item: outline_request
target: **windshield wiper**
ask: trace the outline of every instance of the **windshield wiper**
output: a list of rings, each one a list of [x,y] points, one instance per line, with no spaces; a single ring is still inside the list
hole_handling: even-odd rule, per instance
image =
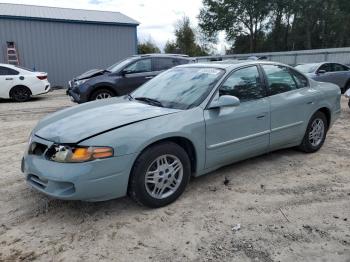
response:
[[[136,100],[145,102],[149,104],[161,107],[164,107],[161,102],[155,99],[150,98],[146,97],[135,97],[137,98],[133,98]]]

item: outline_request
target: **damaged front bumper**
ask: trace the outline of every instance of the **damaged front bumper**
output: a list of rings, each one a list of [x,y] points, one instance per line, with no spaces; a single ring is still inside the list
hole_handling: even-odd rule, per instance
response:
[[[47,151],[54,143],[33,136],[31,143],[37,143],[43,148],[35,154],[25,154],[22,160],[22,171],[25,175],[26,181],[33,188],[47,195],[58,199],[69,200],[98,201],[102,201],[122,197],[126,195],[127,191],[129,176],[134,158],[134,155],[129,155],[121,156],[81,163],[59,163],[46,159],[45,155]]]

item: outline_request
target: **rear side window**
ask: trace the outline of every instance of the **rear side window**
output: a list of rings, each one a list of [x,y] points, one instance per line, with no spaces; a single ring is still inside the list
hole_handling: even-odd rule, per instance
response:
[[[18,71],[5,67],[0,67],[0,75],[18,75],[19,73]]]
[[[298,88],[302,88],[310,86],[309,85],[307,78],[298,72],[294,70],[290,69],[289,70],[292,75],[294,79],[297,84]]]
[[[174,59],[175,64],[178,65],[188,64],[190,61],[191,60],[185,59]]]
[[[349,68],[343,65],[334,63],[332,65],[332,72],[348,71],[349,71]]]
[[[154,71],[162,71],[167,70],[178,65],[187,64],[188,62],[188,60],[175,58],[154,58]]]
[[[239,98],[241,102],[245,102],[262,98],[265,96],[265,91],[261,84],[259,72],[256,66],[252,66],[243,68],[236,71],[230,76],[227,78],[219,90],[219,96],[226,95],[230,95]]]
[[[286,67],[278,65],[262,65],[263,68],[265,72],[267,78],[270,95],[274,95],[295,90],[299,88],[299,86],[296,80],[296,77],[290,73],[290,70]]]

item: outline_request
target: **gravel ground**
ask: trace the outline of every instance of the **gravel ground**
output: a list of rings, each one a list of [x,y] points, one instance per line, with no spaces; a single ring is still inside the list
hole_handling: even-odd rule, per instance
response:
[[[73,105],[61,90],[52,92],[23,104],[0,100],[0,261],[148,261],[350,261],[350,111],[347,107],[346,100],[342,100],[343,114],[330,132],[323,148],[317,154],[306,154],[290,149],[272,153],[223,168],[208,175],[192,180],[183,196],[172,205],[155,210],[140,207],[127,198],[98,203],[70,202],[51,199],[27,187],[20,171],[20,160],[30,132],[40,118],[51,112]]]

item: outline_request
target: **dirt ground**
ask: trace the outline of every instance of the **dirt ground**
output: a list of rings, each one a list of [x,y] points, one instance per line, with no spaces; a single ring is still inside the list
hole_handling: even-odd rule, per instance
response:
[[[40,118],[51,112],[73,105],[62,91],[56,91],[21,104],[0,100],[0,261],[159,261],[350,261],[350,112],[345,99],[342,100],[343,114],[328,135],[328,139],[321,151],[315,154],[305,154],[292,149],[279,151],[226,167],[203,177],[192,180],[183,196],[172,205],[155,210],[140,207],[127,198],[98,203],[70,202],[51,199],[29,188],[26,184],[20,170],[20,161],[30,132]]]

